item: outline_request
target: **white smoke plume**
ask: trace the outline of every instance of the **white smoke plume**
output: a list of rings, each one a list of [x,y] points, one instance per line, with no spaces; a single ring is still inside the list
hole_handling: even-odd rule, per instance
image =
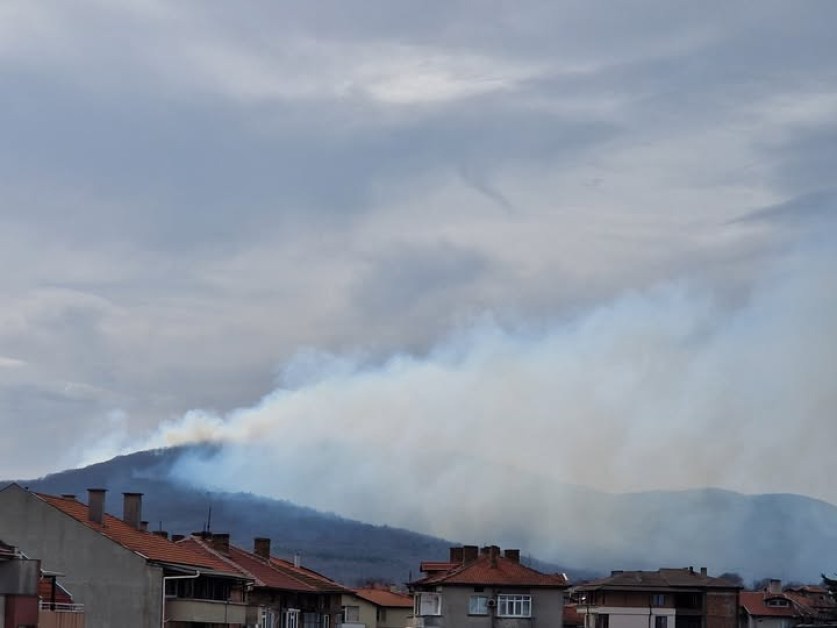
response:
[[[379,364],[310,353],[286,366],[280,387],[254,406],[222,416],[196,411],[163,426],[143,447],[211,441],[224,444],[212,458],[184,458],[178,475],[220,489],[251,491],[366,520],[464,540],[497,539],[498,532],[541,548],[549,547],[556,525],[568,530],[593,524],[573,520],[573,484],[614,492],[650,489],[716,486],[747,492],[795,492],[837,502],[834,485],[837,395],[837,292],[834,285],[837,257],[832,246],[819,244],[784,254],[736,304],[723,303],[693,285],[672,284],[629,295],[572,320],[544,329],[505,329],[489,320],[458,334],[425,355],[399,355]]]

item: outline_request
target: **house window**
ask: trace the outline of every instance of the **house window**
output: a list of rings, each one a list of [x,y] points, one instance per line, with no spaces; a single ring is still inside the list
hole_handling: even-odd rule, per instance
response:
[[[420,592],[415,595],[415,601],[414,612],[416,616],[437,616],[441,615],[441,596],[439,593],[425,592]]]
[[[320,628],[320,614],[311,612],[307,612],[303,614],[303,628]]]
[[[323,614],[322,617],[322,628],[330,628],[330,616],[327,614]]]
[[[609,614],[597,614],[596,617],[595,628],[609,628]]]
[[[503,617],[531,617],[531,595],[503,594],[499,594],[497,600],[497,615]]]
[[[666,598],[665,594],[652,594],[651,599],[651,605],[655,607],[665,607]]]
[[[299,609],[289,609],[284,612],[283,617],[283,628],[299,628]]]
[[[343,606],[343,621],[346,623],[356,623],[360,621],[360,606]]]
[[[488,596],[482,595],[470,595],[469,602],[468,615],[488,615]]]
[[[655,618],[655,628],[667,628],[667,621],[668,617],[663,615],[656,615]]]
[[[379,607],[376,612],[376,618],[378,622],[386,622],[386,610],[385,608]]]

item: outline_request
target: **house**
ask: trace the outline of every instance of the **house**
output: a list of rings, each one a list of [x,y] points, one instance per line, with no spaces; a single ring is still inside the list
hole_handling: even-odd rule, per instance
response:
[[[656,571],[613,571],[609,577],[593,581],[577,587],[574,592],[578,612],[585,616],[585,628],[736,628],[738,622],[739,586],[722,579],[709,576],[705,567],[697,571],[690,567],[681,569],[660,569]]]
[[[106,490],[90,488],[86,505],[71,495],[55,496],[33,493],[14,483],[0,490],[0,537],[29,555],[39,557],[45,572],[64,574],[64,582],[85,609],[89,627],[145,628],[164,624],[169,628],[184,628],[209,623],[215,628],[240,626],[245,623],[246,609],[245,596],[249,578],[222,561],[202,555],[173,543],[162,534],[153,534],[144,529],[141,519],[142,495],[138,493],[123,493],[123,518],[118,518],[104,512]]]
[[[763,590],[755,591],[742,591],[740,595],[740,628],[790,628],[794,626],[837,626],[837,604],[826,589],[820,586],[804,585],[782,588],[781,580],[771,579]]]
[[[247,625],[268,628],[329,628],[339,624],[341,613],[341,599],[348,589],[324,576],[301,565],[301,559],[297,555],[292,562],[271,555],[271,539],[264,537],[255,538],[252,552],[231,544],[228,534],[202,532],[186,537],[176,537],[176,543],[193,551],[224,562],[249,578],[251,582],[248,600]]]
[[[414,628],[463,628],[467,627],[506,628],[534,627],[543,628],[561,628],[565,593],[568,583],[566,575],[542,573],[521,563],[519,550],[508,549],[503,552],[496,546],[478,548],[478,546],[451,547],[449,560],[444,562],[422,562],[421,567],[424,577],[409,584],[414,596],[413,615],[406,626]]]
[[[800,614],[792,599],[783,593],[780,580],[770,580],[768,585],[764,590],[756,591],[741,591],[740,596],[740,628],[790,628],[800,622]]]
[[[413,610],[413,597],[390,589],[389,587],[377,586],[356,589],[342,596],[342,619],[341,624],[347,628],[404,628]]]

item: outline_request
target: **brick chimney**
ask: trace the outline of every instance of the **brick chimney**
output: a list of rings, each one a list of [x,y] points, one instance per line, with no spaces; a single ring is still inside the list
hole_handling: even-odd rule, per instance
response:
[[[148,531],[148,528],[149,522],[144,520],[139,522],[141,523],[140,524],[139,529],[142,531]]]
[[[520,563],[520,549],[505,549],[504,552],[504,557],[508,560],[515,563]]]
[[[269,559],[271,551],[271,539],[268,537],[254,537],[254,554],[265,559]]]
[[[700,575],[702,576],[706,576],[708,575],[708,571],[707,567],[701,567],[700,570]]]
[[[464,547],[450,547],[450,557],[449,562],[459,564],[463,563],[464,559]]]
[[[779,579],[770,579],[767,586],[767,592],[773,594],[778,594],[782,593],[782,581]]]
[[[493,545],[488,547],[488,551],[490,562],[491,567],[497,567],[498,558],[500,554],[500,550],[499,546]]]
[[[130,492],[123,492],[123,520],[132,527],[136,529],[141,529],[142,509],[142,493]]]
[[[101,525],[103,522],[106,489],[96,488],[88,488],[88,517],[90,521]]]
[[[210,545],[214,550],[224,554],[229,553],[229,539],[230,535],[226,533],[221,534],[212,534],[209,538]]]
[[[477,559],[479,555],[479,548],[474,545],[466,545],[462,548],[463,550],[463,562],[469,562]]]

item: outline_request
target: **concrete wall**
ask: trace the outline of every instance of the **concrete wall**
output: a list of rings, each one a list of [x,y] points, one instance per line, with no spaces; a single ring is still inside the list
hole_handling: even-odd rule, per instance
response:
[[[146,565],[145,559],[124,548],[101,534],[54,508],[18,486],[12,485],[0,490],[0,538],[17,547],[28,556],[40,558],[43,569],[63,573],[62,584],[73,594],[75,602],[85,604],[87,628],[108,628],[114,626],[125,628],[146,628],[160,625],[162,569]]]
[[[363,624],[367,628],[376,628],[377,624],[377,610],[375,605],[352,594],[342,594],[341,606],[355,606],[359,607],[359,617],[356,622],[351,623]]]
[[[377,628],[404,628],[407,624],[408,619],[412,614],[412,609],[404,608],[387,608],[385,618],[381,621],[377,621]]]
[[[37,595],[40,576],[40,561],[36,560],[17,559],[0,562],[0,593],[5,594],[32,595]]]
[[[205,600],[169,599],[166,603],[166,615],[167,621],[176,622],[193,622],[227,624],[244,624],[246,620],[246,605],[242,603],[236,603]]]
[[[562,628],[563,618],[564,591],[556,589],[521,589],[484,587],[484,591],[476,592],[473,587],[462,586],[460,587],[444,587],[442,591],[441,616],[426,616],[409,620],[409,624],[418,625],[423,624],[427,628]],[[520,594],[529,594],[532,598],[532,613],[530,618],[502,618],[494,615],[496,609],[489,609],[488,615],[468,615],[469,602],[471,595],[485,595],[495,599],[499,593]]]

